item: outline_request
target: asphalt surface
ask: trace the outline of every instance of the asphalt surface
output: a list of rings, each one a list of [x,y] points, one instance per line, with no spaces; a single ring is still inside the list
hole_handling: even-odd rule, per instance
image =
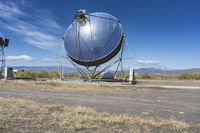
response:
[[[53,89],[37,89],[29,87],[25,88],[13,87],[15,86],[0,85],[0,97],[9,97],[28,98],[33,100],[37,102],[51,104],[60,104],[69,106],[86,106],[94,108],[98,111],[103,111],[108,112],[114,114],[131,114],[143,116],[148,117],[154,117],[154,118],[158,117],[170,119],[170,118],[187,122],[196,123],[200,123],[200,89],[179,89],[167,88],[163,89],[154,87],[148,88],[149,87],[143,88],[139,87],[139,88],[133,86],[131,90],[127,89],[121,90],[116,90],[102,89],[103,90],[95,89],[70,89],[65,90]]]

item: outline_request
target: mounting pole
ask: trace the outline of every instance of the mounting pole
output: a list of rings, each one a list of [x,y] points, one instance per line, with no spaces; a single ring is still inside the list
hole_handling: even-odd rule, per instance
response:
[[[0,70],[0,77],[4,76],[2,75],[5,67],[5,61],[6,63],[4,51],[4,47],[1,46],[0,49],[0,65],[1,63]]]
[[[5,38],[2,36],[0,38],[0,77],[4,76],[2,75],[5,67],[5,62],[6,62],[4,50],[5,47],[8,47],[9,39]]]

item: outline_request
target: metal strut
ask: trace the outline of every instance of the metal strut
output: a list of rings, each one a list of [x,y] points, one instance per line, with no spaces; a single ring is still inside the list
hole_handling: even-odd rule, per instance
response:
[[[79,68],[78,65],[75,64],[69,57],[68,55],[67,58],[70,62],[79,72],[84,78],[88,78],[90,80],[92,79],[83,71],[81,71],[83,70]]]

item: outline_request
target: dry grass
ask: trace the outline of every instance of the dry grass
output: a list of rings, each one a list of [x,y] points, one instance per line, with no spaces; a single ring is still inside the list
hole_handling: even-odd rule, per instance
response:
[[[138,88],[135,88],[127,86],[123,86],[123,87],[119,85],[118,86],[114,84],[96,83],[73,83],[67,82],[69,83],[52,82],[32,81],[34,80],[29,81],[21,80],[14,80],[8,81],[8,80],[6,81],[1,81],[0,84],[3,85],[10,86],[10,87],[14,86],[16,88],[20,88],[43,89],[74,89],[81,90],[85,89],[100,90],[113,90],[113,88],[116,92],[117,90],[120,91],[126,90],[128,91],[133,90]]]
[[[0,97],[0,132],[8,132],[6,131],[15,132],[188,132],[192,130],[200,130],[200,125],[192,125],[184,122],[178,121],[171,119],[161,119],[145,118],[137,116],[123,114],[121,115],[112,115],[108,113],[102,112],[98,112],[91,108],[85,107],[70,107],[58,105],[52,105],[40,104],[26,99],[6,98]]]

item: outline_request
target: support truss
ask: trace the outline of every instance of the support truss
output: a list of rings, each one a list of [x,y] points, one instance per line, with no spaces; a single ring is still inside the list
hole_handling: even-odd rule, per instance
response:
[[[120,55],[120,57],[113,62],[106,66],[102,69],[99,71],[97,71],[97,68],[100,66],[95,66],[94,69],[89,69],[89,67],[85,66],[85,67],[87,71],[85,71],[77,64],[70,59],[68,55],[67,58],[70,62],[85,79],[91,81],[96,80],[100,80],[101,78],[100,74],[101,76],[101,74],[106,71],[113,66],[117,64],[117,66],[114,72],[114,76],[116,75],[121,65],[121,72],[123,76],[124,79],[124,75],[123,64],[122,62],[123,60],[122,56],[123,58],[123,50],[124,44],[122,44],[121,53],[119,53]],[[99,78],[96,77],[100,76],[99,77]]]

